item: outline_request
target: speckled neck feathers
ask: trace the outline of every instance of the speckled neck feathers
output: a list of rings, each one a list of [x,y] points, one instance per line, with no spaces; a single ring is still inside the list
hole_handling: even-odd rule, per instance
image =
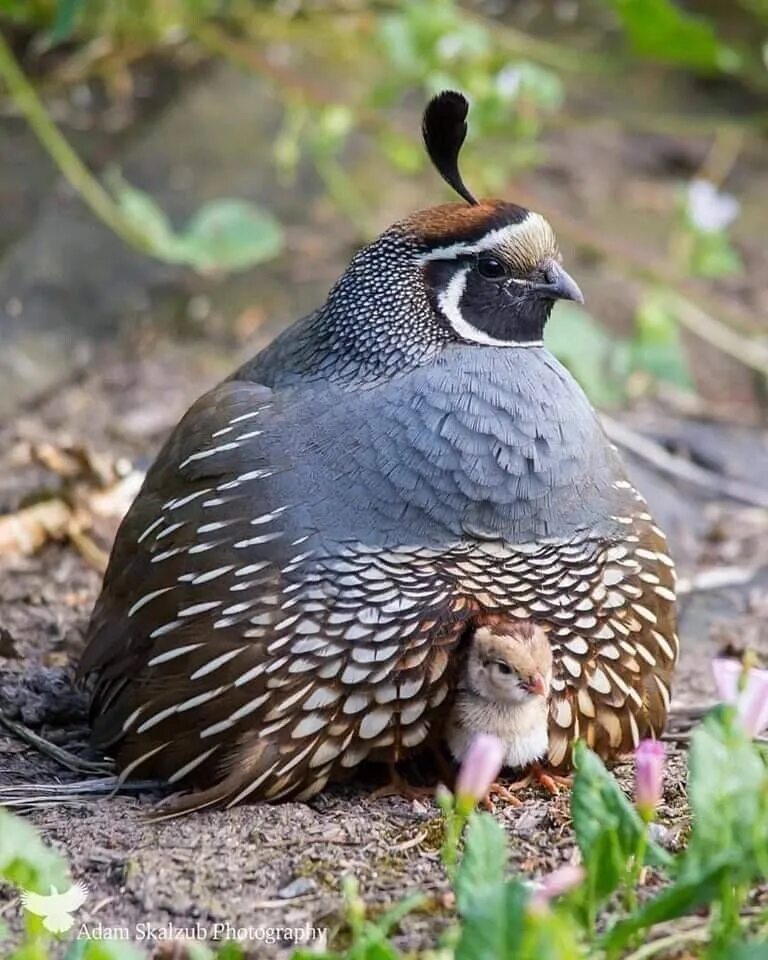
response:
[[[405,372],[433,358],[441,347],[452,339],[449,331],[438,324],[419,275],[417,260],[425,247],[398,225],[358,252],[330,292],[326,302],[319,310],[290,328],[236,375],[275,387],[318,382],[366,384]]]

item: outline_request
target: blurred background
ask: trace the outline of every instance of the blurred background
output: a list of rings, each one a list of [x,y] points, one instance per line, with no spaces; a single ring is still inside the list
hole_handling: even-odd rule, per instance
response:
[[[298,317],[316,307],[357,247],[408,211],[448,199],[447,189],[426,163],[419,132],[420,112],[431,94],[446,87],[464,90],[473,105],[462,168],[473,192],[505,197],[545,214],[556,228],[567,267],[585,291],[586,306],[558,305],[545,336],[586,389],[666,529],[685,575],[712,568],[744,585],[765,565],[768,458],[765,424],[768,363],[768,151],[768,2],[764,0],[638,0],[307,2],[299,0],[3,0],[0,4],[0,417],[0,514],[15,518],[13,531],[0,520],[0,552],[27,556],[52,537],[71,538],[72,486],[84,478],[99,492],[141,470],[191,400]],[[79,549],[100,570],[109,545],[89,500],[78,519]],[[17,516],[54,498],[70,512],[34,521],[19,540]]]

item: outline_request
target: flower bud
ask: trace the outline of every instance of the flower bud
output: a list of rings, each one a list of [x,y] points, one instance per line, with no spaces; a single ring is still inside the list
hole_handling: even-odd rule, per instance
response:
[[[656,808],[662,795],[664,764],[666,750],[664,744],[658,741],[650,739],[645,739],[640,742],[635,754],[636,765],[635,798],[636,807],[645,821],[650,823],[655,817]]]
[[[532,910],[542,912],[546,910],[551,900],[573,889],[583,881],[586,873],[581,865],[563,865],[540,879],[535,885],[528,904]]]
[[[460,803],[470,801],[473,805],[485,797],[490,787],[497,778],[503,764],[504,754],[504,745],[500,739],[492,735],[481,733],[474,737],[462,761],[456,783],[456,795]]]
[[[748,735],[753,737],[757,736],[768,727],[768,670],[753,668],[747,670],[739,660],[721,657],[712,660],[713,673],[718,694],[721,700],[729,704],[735,705],[739,716]]]

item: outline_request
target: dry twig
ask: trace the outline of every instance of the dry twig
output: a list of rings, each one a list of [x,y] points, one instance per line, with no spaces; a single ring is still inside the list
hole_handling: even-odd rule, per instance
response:
[[[51,742],[24,725],[7,717],[0,710],[0,725],[4,726],[7,730],[42,753],[48,756],[64,767],[75,772],[103,774],[111,772],[112,767],[110,764],[91,761],[86,760]]]
[[[670,453],[662,445],[603,413],[601,419],[607,435],[612,441],[648,463],[661,472],[697,486],[721,497],[735,500],[763,508],[768,508],[768,490],[762,488],[744,481],[724,476]]]

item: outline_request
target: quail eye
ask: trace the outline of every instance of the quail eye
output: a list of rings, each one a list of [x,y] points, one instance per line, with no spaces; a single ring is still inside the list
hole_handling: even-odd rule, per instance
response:
[[[507,277],[507,267],[502,261],[495,257],[491,256],[480,256],[477,261],[477,270],[480,275],[486,279],[497,280]]]

